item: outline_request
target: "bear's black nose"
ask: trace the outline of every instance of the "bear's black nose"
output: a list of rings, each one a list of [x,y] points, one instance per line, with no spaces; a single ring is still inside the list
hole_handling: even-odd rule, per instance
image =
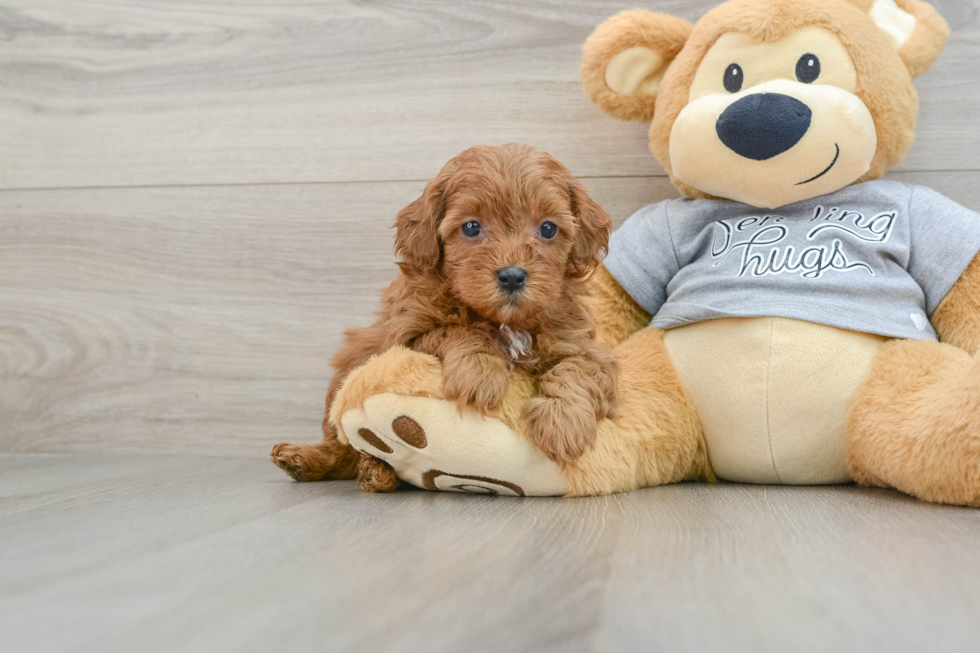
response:
[[[505,292],[512,293],[519,291],[524,287],[527,275],[525,270],[519,267],[513,266],[508,266],[498,270],[497,277],[499,287]]]
[[[731,150],[744,157],[755,160],[767,160],[790,149],[800,141],[810,127],[812,112],[806,104],[787,95],[771,93],[749,95],[735,102],[724,111],[716,123],[716,131],[721,141]]]

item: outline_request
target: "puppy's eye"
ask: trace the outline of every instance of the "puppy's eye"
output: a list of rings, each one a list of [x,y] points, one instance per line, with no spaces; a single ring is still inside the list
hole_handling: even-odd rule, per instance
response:
[[[475,221],[471,221],[464,224],[461,229],[464,236],[468,238],[477,238],[482,232],[482,228],[479,222]]]
[[[554,223],[547,221],[541,224],[539,229],[539,233],[541,237],[547,240],[551,240],[554,239],[558,232],[558,228]]]
[[[744,76],[741,67],[737,64],[733,63],[726,69],[723,81],[725,89],[731,93],[735,93],[741,90]]]
[[[796,75],[799,81],[806,84],[813,83],[819,76],[821,71],[820,60],[814,55],[809,53],[802,56],[798,61],[796,67]]]

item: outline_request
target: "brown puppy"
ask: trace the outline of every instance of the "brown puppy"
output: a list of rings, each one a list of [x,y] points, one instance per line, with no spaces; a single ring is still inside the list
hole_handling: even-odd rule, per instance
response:
[[[528,146],[511,144],[500,147],[475,146],[454,157],[426,187],[422,196],[397,214],[395,248],[402,274],[384,291],[379,319],[370,327],[346,331],[345,343],[332,360],[336,371],[326,396],[327,411],[347,375],[370,358],[398,344],[440,357],[443,363],[445,396],[463,406],[471,405],[483,413],[495,411],[506,396],[511,368],[521,365],[538,379],[538,392],[525,410],[533,442],[550,458],[563,466],[576,460],[595,442],[597,419],[611,416],[616,405],[617,368],[612,352],[594,341],[592,317],[582,302],[585,281],[604,256],[611,229],[610,217],[590,198],[581,183],[557,160]],[[298,481],[355,478],[364,491],[393,491],[398,481],[389,465],[338,442],[336,431],[325,416],[323,442],[315,446],[280,444],[272,450],[272,461]]]

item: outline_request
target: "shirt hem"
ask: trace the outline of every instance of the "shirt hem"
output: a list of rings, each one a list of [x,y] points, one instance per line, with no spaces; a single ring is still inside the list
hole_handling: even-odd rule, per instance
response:
[[[805,311],[781,310],[774,309],[771,305],[760,306],[746,305],[734,311],[727,311],[700,305],[685,304],[681,305],[667,305],[650,321],[650,326],[666,330],[714,319],[730,318],[777,317],[799,320],[852,331],[900,339],[937,341],[938,337],[930,324],[926,330],[920,331],[913,329],[891,329],[847,318],[837,312],[808,304]]]

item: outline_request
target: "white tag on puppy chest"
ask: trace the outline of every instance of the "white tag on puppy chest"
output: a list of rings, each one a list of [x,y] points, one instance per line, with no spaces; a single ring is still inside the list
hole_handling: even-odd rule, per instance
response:
[[[514,362],[520,361],[531,354],[533,340],[530,333],[523,331],[515,331],[505,324],[500,324],[499,331],[502,337],[500,344],[502,350],[509,359]]]

